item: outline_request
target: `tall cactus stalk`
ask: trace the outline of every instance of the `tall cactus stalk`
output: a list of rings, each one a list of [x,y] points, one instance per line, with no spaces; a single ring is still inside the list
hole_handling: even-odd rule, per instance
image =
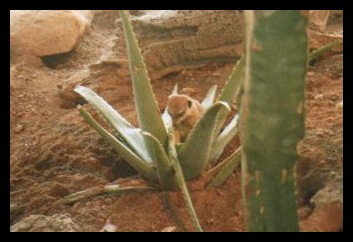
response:
[[[246,25],[246,58],[244,92],[241,107],[240,134],[242,146],[242,188],[246,227],[248,231],[299,231],[295,190],[295,164],[298,157],[296,148],[299,141],[304,137],[304,115],[305,81],[307,58],[307,39],[306,30],[307,18],[299,10],[258,10],[258,11],[245,11]]]

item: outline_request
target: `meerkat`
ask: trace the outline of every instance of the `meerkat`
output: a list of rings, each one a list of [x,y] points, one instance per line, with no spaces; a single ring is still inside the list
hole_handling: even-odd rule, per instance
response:
[[[184,142],[192,128],[198,121],[202,115],[203,109],[200,103],[196,100],[184,94],[177,95],[170,95],[168,101],[167,110],[172,119],[174,131],[174,141],[177,143]]]

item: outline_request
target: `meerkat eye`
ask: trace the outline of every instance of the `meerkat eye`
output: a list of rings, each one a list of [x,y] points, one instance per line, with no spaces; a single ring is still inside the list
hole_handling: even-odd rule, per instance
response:
[[[190,99],[188,102],[188,106],[190,109],[192,105],[192,101]]]

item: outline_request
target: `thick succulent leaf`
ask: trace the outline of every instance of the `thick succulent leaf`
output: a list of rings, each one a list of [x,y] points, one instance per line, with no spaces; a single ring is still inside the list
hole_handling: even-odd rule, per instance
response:
[[[218,100],[219,101],[227,102],[230,107],[233,103],[235,98],[240,95],[242,85],[244,77],[245,58],[243,56],[238,62],[238,63],[234,68],[227,82],[222,90]],[[228,112],[220,112],[219,117],[217,125],[215,129],[215,133],[218,134],[222,129],[227,119]]]
[[[147,139],[151,147],[151,153],[153,154],[154,162],[156,165],[157,171],[157,175],[161,186],[163,190],[170,189],[174,189],[176,186],[175,174],[172,163],[165,151],[162,145],[157,138],[146,132],[141,132],[143,136]]]
[[[162,119],[166,128],[166,130],[169,130],[172,126],[172,119],[167,110],[167,109],[166,107],[162,115]],[[175,95],[178,94],[178,84],[175,84],[175,85],[172,91],[171,95]]]
[[[79,94],[102,115],[115,130],[118,134],[131,149],[144,160],[149,163],[152,163],[152,159],[147,151],[144,141],[139,129],[136,128],[132,125],[125,119],[111,106],[102,98],[97,94],[88,88],[81,86],[76,86],[74,90],[76,92]]]
[[[80,113],[89,124],[92,127],[100,134],[102,138],[112,145],[115,151],[117,151],[125,161],[131,165],[134,169],[140,173],[149,180],[154,181],[157,179],[157,175],[152,165],[148,163],[135,154],[132,150],[123,143],[116,138],[106,130],[83,108],[79,107]]]
[[[217,89],[217,85],[213,85],[209,90],[206,95],[204,99],[201,103],[201,105],[203,108],[205,110],[211,106],[214,102],[215,96]]]
[[[209,161],[212,164],[217,160],[222,153],[224,149],[234,137],[238,134],[239,130],[238,125],[239,118],[239,114],[236,114],[231,121],[224,129],[215,139],[212,145]]]
[[[184,175],[187,180],[195,177],[201,174],[204,170],[208,162],[212,144],[214,137],[214,132],[220,112],[229,112],[231,107],[225,102],[217,102],[208,109],[206,111],[199,121],[194,127],[190,133],[183,146],[182,146],[178,155],[180,163],[184,173]]]
[[[222,101],[226,102],[231,106],[236,96],[240,89],[241,83],[243,82],[244,74],[245,63],[245,59],[243,56],[238,62],[238,63],[234,68],[227,82],[222,90],[220,95],[218,99],[218,101]]]
[[[308,63],[309,63],[321,56],[328,51],[335,47],[343,44],[343,42],[341,41],[336,41],[338,40],[334,41],[333,41],[313,51],[308,54]]]
[[[238,165],[240,164],[241,158],[241,149],[240,147],[236,150],[228,157],[218,165],[216,166],[214,170],[216,174],[207,186],[208,188],[217,187],[221,186],[225,181],[233,172]]]
[[[172,127],[172,119],[168,112],[166,111],[168,110],[165,110],[162,115],[162,119],[167,130],[168,129],[171,127]]]
[[[305,124],[305,95],[307,63],[308,54],[307,53],[308,41],[306,28],[308,19],[306,13],[298,10],[247,10],[245,14],[247,32],[246,41],[246,60],[244,90],[240,112],[240,136],[242,147],[242,181],[243,205],[246,230],[257,232],[298,232],[299,228],[296,198],[295,167],[298,156],[298,143],[304,138]]]
[[[168,154],[174,168],[175,174],[176,183],[180,189],[182,193],[187,209],[190,215],[191,220],[194,227],[195,231],[202,232],[202,229],[198,219],[194,208],[192,202],[183,173],[182,169],[179,162],[177,153],[176,146],[173,139],[173,133],[172,129],[168,129],[168,136],[169,140],[168,145]]]
[[[167,146],[167,134],[157,103],[157,101],[152,90],[141,51],[139,48],[137,40],[130,22],[126,16],[124,11],[120,9],[119,13],[123,26],[124,30],[128,53],[129,64],[135,102],[138,120],[142,131],[146,131],[158,139],[162,144],[165,149]]]

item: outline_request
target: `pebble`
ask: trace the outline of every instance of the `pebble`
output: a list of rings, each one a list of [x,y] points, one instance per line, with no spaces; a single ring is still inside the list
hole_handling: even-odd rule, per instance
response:
[[[314,76],[315,73],[313,72],[309,72],[308,71],[307,76],[311,77]]]
[[[320,100],[324,99],[324,95],[323,94],[319,94],[315,96],[314,99],[316,100]]]
[[[339,109],[343,109],[343,101],[340,102],[335,105],[335,107]]]
[[[117,226],[116,226],[113,224],[111,224],[111,220],[109,217],[108,220],[107,220],[105,225],[104,226],[100,231],[101,232],[116,232],[117,230]]]
[[[20,124],[16,124],[14,130],[15,133],[19,133],[19,132],[23,131],[24,127],[24,126]]]
[[[174,226],[170,226],[165,228],[160,232],[172,232],[176,231],[177,228]]]

